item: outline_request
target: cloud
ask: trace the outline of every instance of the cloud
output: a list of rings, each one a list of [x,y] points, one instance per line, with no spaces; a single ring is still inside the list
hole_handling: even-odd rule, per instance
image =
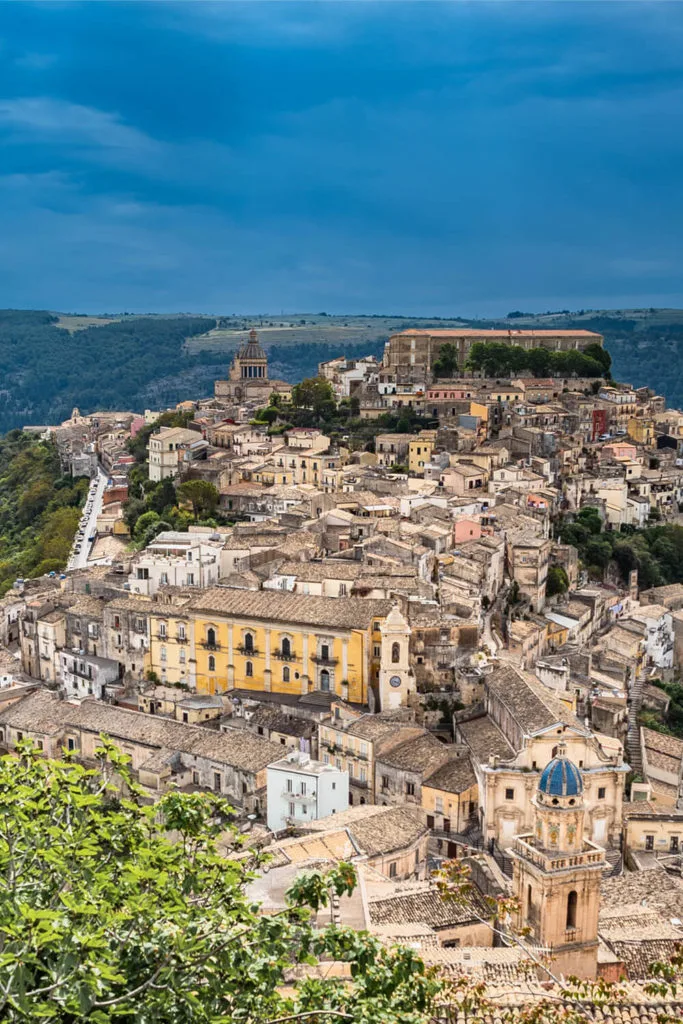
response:
[[[83,145],[111,152],[158,155],[161,145],[143,132],[127,124],[116,114],[50,97],[23,97],[10,99],[0,99],[0,125],[15,132],[13,141],[35,140],[39,142]]]

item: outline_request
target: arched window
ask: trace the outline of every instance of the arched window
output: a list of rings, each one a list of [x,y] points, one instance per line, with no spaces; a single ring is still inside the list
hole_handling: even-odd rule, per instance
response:
[[[571,890],[568,895],[567,901],[566,924],[566,928],[576,928],[577,908],[578,897],[576,890]]]
[[[253,677],[253,664],[251,661],[247,661],[245,667],[245,673],[247,677]]]
[[[320,674],[320,686],[321,690],[326,691],[330,691],[330,676],[328,670],[323,670]]]
[[[287,638],[283,638],[281,645],[281,649],[283,657],[289,657],[291,654],[291,641]]]
[[[392,663],[396,664],[400,662],[400,645],[397,641],[392,644],[392,652],[391,657]]]
[[[216,661],[214,656],[210,655],[208,659],[208,668],[209,672],[214,672],[216,667]]]
[[[282,676],[283,682],[289,682],[290,680],[290,671],[289,667],[284,667],[283,669]]]
[[[528,885],[527,890],[527,914],[530,915],[532,911],[532,889],[531,885]]]
[[[207,628],[207,645],[212,647],[216,645],[216,630],[212,627]]]
[[[244,636],[244,647],[246,652],[253,652],[254,648],[253,635],[247,631]]]

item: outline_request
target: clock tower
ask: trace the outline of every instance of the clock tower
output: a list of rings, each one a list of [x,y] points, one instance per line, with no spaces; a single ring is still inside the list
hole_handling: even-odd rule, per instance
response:
[[[410,662],[410,642],[411,630],[407,621],[400,611],[398,606],[394,606],[382,624],[381,654],[379,676],[379,688],[380,710],[390,710],[407,705],[408,695],[416,691],[416,681]]]

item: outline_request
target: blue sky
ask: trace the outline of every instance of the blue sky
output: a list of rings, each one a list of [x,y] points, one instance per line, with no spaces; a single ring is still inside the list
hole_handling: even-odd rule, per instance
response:
[[[73,3],[2,3],[0,12],[0,305],[86,311],[327,312],[494,315],[510,310],[683,304],[683,4],[649,2],[406,2],[310,2]]]

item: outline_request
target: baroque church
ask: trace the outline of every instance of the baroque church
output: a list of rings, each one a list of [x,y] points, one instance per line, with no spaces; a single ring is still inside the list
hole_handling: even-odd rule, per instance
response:
[[[214,386],[215,399],[222,403],[241,405],[267,405],[272,393],[275,392],[287,398],[291,395],[291,385],[284,381],[269,379],[267,356],[259,341],[257,332],[252,328],[248,341],[239,348],[232,362],[227,380],[216,380]]]

